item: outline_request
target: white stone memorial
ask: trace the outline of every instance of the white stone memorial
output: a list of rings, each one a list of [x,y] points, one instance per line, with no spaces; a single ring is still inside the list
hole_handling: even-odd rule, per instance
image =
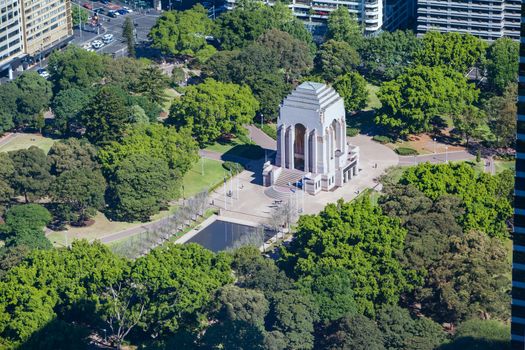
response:
[[[315,194],[322,190],[329,191],[336,187],[341,187],[358,173],[359,161],[359,148],[347,143],[344,101],[338,93],[331,87],[322,83],[306,82],[298,86],[281,104],[277,133],[277,152],[275,164],[266,163],[263,170],[263,180],[265,186],[273,186],[277,188],[291,187],[300,182],[308,193]]]

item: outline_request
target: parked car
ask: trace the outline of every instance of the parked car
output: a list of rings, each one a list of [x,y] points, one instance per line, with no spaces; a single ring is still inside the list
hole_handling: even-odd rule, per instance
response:
[[[93,49],[99,49],[104,46],[104,43],[103,42],[99,40],[96,40],[92,42],[91,45]]]
[[[41,68],[37,70],[38,74],[42,77],[47,79],[49,76],[50,75],[46,69],[42,68]]]
[[[94,9],[93,8],[92,5],[88,3],[84,3],[82,6],[87,9],[90,10]]]
[[[134,11],[130,8],[125,6],[122,8],[125,9],[128,13],[132,13]]]
[[[102,14],[104,13],[104,9],[100,7],[98,8],[93,9],[93,13],[94,12],[98,14]]]
[[[112,35],[114,34],[107,34],[103,35],[102,40],[103,42],[107,44],[108,43],[112,41],[113,41],[114,36]]]
[[[119,13],[113,10],[109,11],[108,12],[108,16],[114,18],[115,18],[120,15]]]
[[[109,4],[109,0],[100,0],[101,3],[106,5]]]
[[[116,12],[120,14],[121,15],[126,15],[128,12],[126,9],[122,8],[116,11]]]

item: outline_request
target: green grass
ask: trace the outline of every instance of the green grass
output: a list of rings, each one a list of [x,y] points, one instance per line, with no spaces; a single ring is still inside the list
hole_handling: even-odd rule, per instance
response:
[[[236,138],[229,141],[216,141],[215,143],[208,146],[204,149],[222,154],[223,154],[229,151],[235,147],[239,145],[244,145],[244,143],[240,140]]]
[[[222,163],[219,161],[201,158],[188,172],[184,177],[183,181],[184,185],[184,194],[186,198],[190,197],[206,189],[211,188],[221,182],[226,174],[226,170],[222,167]],[[204,175],[202,175],[202,167],[204,170]]]
[[[171,88],[169,88],[165,90],[165,93],[168,98],[167,99],[164,103],[163,106],[163,111],[166,112],[167,115],[169,115],[169,111],[173,102],[174,98],[178,97],[180,94],[175,90]]]
[[[505,170],[510,170],[515,171],[515,161],[511,160],[513,161],[497,160],[499,161],[495,161],[495,167],[496,173],[500,173],[504,171]]]
[[[271,124],[263,124],[263,126],[261,130],[270,137],[275,140],[277,140],[277,125],[273,123]],[[259,127],[260,129],[260,124],[256,127]]]
[[[34,134],[18,133],[13,137],[6,143],[0,146],[0,152],[7,152],[22,149],[26,149],[32,146],[37,146],[43,150],[47,153],[55,141],[53,139]]]
[[[239,137],[231,140],[232,141],[218,141],[213,144],[206,147],[205,150],[211,151],[227,156],[235,156],[253,160],[262,158],[264,155],[264,151],[259,145],[250,144],[250,140],[243,137]]]
[[[367,110],[379,109],[382,105],[378,97],[377,96],[377,92],[379,91],[379,87],[378,86],[367,83],[367,88],[369,93],[369,97],[367,105],[368,106],[364,109]]]

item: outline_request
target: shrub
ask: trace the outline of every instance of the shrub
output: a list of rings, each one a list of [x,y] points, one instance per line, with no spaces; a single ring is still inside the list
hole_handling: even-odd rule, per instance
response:
[[[225,161],[222,165],[225,169],[232,172],[232,174],[236,174],[241,172],[245,169],[243,165],[239,163],[231,161]]]
[[[360,131],[358,128],[347,128],[346,131],[347,136],[350,137],[354,137],[358,135]]]
[[[377,142],[384,144],[392,142],[392,139],[390,137],[381,135],[375,135],[372,139]]]
[[[417,155],[419,154],[418,151],[412,148],[406,147],[399,147],[395,149],[395,152],[402,156]]]

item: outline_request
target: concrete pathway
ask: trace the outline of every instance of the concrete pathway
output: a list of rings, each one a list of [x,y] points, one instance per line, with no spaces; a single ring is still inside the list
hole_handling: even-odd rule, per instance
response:
[[[260,129],[253,125],[248,125],[246,128],[248,129],[251,140],[261,147],[265,149],[271,150],[274,151],[276,150],[276,140],[275,140],[270,137]]]
[[[476,157],[470,153],[466,151],[452,151],[452,152],[429,154],[430,155],[408,156],[399,156],[399,165],[405,166],[409,166],[416,165],[422,163],[429,162],[435,164],[444,163],[448,161],[463,161],[475,159]]]

